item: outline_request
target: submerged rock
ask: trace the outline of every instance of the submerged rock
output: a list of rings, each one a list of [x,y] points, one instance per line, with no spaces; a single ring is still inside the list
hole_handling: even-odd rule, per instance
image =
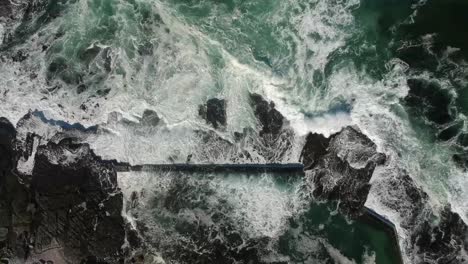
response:
[[[468,59],[468,39],[465,34],[459,32],[457,25],[466,25],[468,22],[468,18],[465,13],[468,7],[468,3],[463,0],[453,0],[441,1],[434,0],[432,1],[425,1],[424,4],[420,5],[417,11],[411,19],[411,23],[403,23],[398,30],[404,41],[426,41],[425,45],[431,52],[427,54],[435,54],[441,57],[446,50],[451,47],[459,48],[457,57]],[[431,63],[420,63],[417,67],[425,68],[437,66],[438,62]],[[414,47],[414,45],[406,45],[401,48],[404,50]],[[430,42],[427,36],[431,36]]]
[[[227,119],[226,114],[226,100],[222,99],[213,98],[208,100],[206,104],[199,107],[199,115],[215,128],[215,129],[226,126]]]
[[[464,153],[458,153],[453,155],[452,158],[456,165],[460,167],[463,171],[467,171],[468,169],[468,153],[462,152]]]
[[[433,122],[437,125],[446,124],[454,120],[450,110],[450,105],[452,101],[452,97],[448,90],[443,89],[440,85],[435,82],[422,79],[409,79],[407,83],[410,89],[405,100],[407,104],[425,117],[431,122]]]
[[[145,126],[156,126],[160,123],[161,119],[160,118],[156,112],[152,110],[146,109],[143,113],[141,121],[141,124]]]
[[[312,133],[308,135],[301,156],[301,162],[304,163],[306,170],[310,170],[310,178],[314,186],[313,195],[319,199],[339,201],[339,210],[352,217],[356,217],[361,214],[370,188],[369,182],[376,166],[385,162],[385,155],[376,151],[376,146],[369,138],[353,127],[346,127],[341,131],[327,138],[321,135]]]

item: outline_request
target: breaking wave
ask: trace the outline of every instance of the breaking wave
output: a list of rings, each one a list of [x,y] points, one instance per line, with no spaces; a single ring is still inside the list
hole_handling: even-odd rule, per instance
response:
[[[278,163],[298,161],[305,134],[315,132],[328,136],[350,125],[356,125],[377,144],[378,150],[390,157],[385,168],[376,170],[366,205],[389,218],[405,236],[399,215],[380,200],[386,199],[387,177],[403,169],[430,197],[430,207],[436,211],[448,204],[468,224],[468,181],[465,172],[452,157],[466,152],[466,143],[461,142],[467,132],[466,111],[456,102],[466,97],[466,91],[452,86],[466,86],[466,60],[456,61],[450,57],[457,49],[447,49],[434,63],[451,68],[440,73],[426,69],[420,70],[393,51],[419,45],[429,52],[431,35],[426,35],[416,43],[400,40],[396,34],[377,38],[380,12],[368,1],[349,0],[279,1],[228,1],[132,0],[76,0],[72,1],[40,1],[18,4],[16,12],[26,14],[21,22],[1,26],[0,113],[16,123],[28,110],[42,110],[48,118],[78,122],[87,126],[99,124],[99,132],[87,139],[99,155],[133,163],[185,162],[191,154],[193,162],[268,162],[264,151],[254,137],[235,144],[238,133],[249,135],[245,130],[259,130],[250,101],[250,93],[258,93],[273,101],[276,107],[286,118],[294,134],[287,155],[277,158]],[[146,225],[153,237],[168,237],[167,244],[154,244],[159,251],[167,250],[173,241],[182,247],[195,245],[185,243],[190,240],[173,220],[180,217],[190,228],[196,221],[210,227],[219,208],[224,225],[242,231],[240,243],[265,237],[269,246],[291,227],[287,220],[303,213],[305,200],[297,186],[278,187],[269,176],[254,178],[210,177],[197,181],[185,176],[163,175],[123,175],[119,181],[130,203],[134,192],[143,202],[132,209]],[[456,109],[447,122],[438,122],[428,114],[431,110],[414,109],[404,100],[413,94],[408,78],[435,81],[449,102],[444,108]],[[227,124],[224,130],[214,130],[199,115],[199,107],[210,98],[226,99]],[[316,259],[325,249],[336,263],[355,263],[326,242],[310,237],[300,237],[317,248]],[[415,5],[403,4],[394,24],[394,32],[401,25],[411,25],[423,3]],[[161,205],[181,184],[196,191],[181,194],[188,204]],[[155,111],[160,121],[156,126],[140,126],[145,110]],[[446,140],[437,139],[438,135],[456,125],[457,131]],[[363,263],[376,263],[370,252]],[[27,161],[22,161],[24,170],[31,169]],[[286,257],[271,256],[272,251],[263,254],[273,259]],[[245,149],[251,155],[247,157],[238,154]],[[217,139],[207,143],[206,137]],[[176,230],[173,236],[168,230]]]

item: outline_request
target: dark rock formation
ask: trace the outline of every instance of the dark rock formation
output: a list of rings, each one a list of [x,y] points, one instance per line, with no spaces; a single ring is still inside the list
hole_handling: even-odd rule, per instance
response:
[[[384,199],[382,199],[384,203],[387,207],[398,211],[405,216],[400,223],[401,226],[406,229],[410,229],[416,225],[425,214],[425,208],[429,201],[428,195],[422,189],[418,188],[410,176],[404,172],[401,172],[398,177],[389,177],[386,190],[389,195]]]
[[[13,173],[16,166],[16,160],[15,145],[16,131],[12,124],[5,118],[0,118],[0,258],[11,258],[18,257],[22,259],[29,257],[29,230],[27,227],[32,221],[31,214],[27,209],[30,196],[26,186],[20,183],[20,179]]]
[[[13,166],[13,142],[16,137],[16,130],[12,124],[6,119],[0,116],[0,157],[2,158],[0,161],[0,168],[1,172],[0,176],[0,180],[3,180],[5,176]]]
[[[6,17],[10,15],[11,15],[12,10],[11,9],[11,2],[8,0],[1,0],[0,3],[0,17]]]
[[[158,115],[155,111],[147,109],[143,113],[141,121],[141,124],[145,126],[156,126],[160,123],[160,119]]]
[[[52,137],[60,142],[41,140],[41,136],[29,132],[16,135],[16,130],[5,118],[0,118],[0,258],[15,259],[29,263],[41,259],[58,263],[77,263],[84,259],[96,259],[95,263],[119,263],[124,257],[123,247],[127,230],[122,215],[123,197],[117,186],[116,173],[110,162],[104,161],[93,153],[88,144],[76,143],[80,140],[67,137],[64,132]],[[23,174],[16,170],[18,159],[34,158],[34,166],[30,175]],[[20,125],[30,125],[34,116],[29,114],[21,120]],[[33,150],[34,141],[46,143],[38,145],[37,150]]]
[[[319,199],[339,201],[339,207],[341,211],[352,217],[360,215],[369,192],[370,186],[369,182],[374,170],[377,165],[382,164],[385,160],[385,155],[377,152],[375,144],[368,138],[355,128],[351,127],[347,127],[338,133],[333,135],[328,139],[320,135],[314,134],[309,134],[302,152],[301,159],[307,170],[311,170],[311,180],[314,186],[313,195]]]
[[[212,162],[218,158],[224,162],[228,160],[233,163],[275,163],[288,162],[288,154],[291,149],[294,136],[294,132],[287,125],[287,121],[275,107],[273,102],[269,102],[257,94],[252,94],[250,104],[257,119],[259,125],[257,129],[244,128],[242,132],[234,132],[234,139],[232,142],[222,137],[217,133],[213,131],[195,131],[198,137],[202,147],[191,155],[190,161],[201,163]],[[220,99],[211,99],[204,105],[200,107],[199,112],[202,117],[215,128],[225,127],[226,123],[225,101]]]
[[[274,136],[279,135],[283,127],[283,123],[285,122],[284,118],[279,111],[275,109],[275,105],[273,102],[269,102],[264,99],[260,95],[256,94],[251,94],[251,103],[253,107],[255,116],[256,116],[260,123],[262,128],[260,132],[260,136],[263,136],[265,134],[270,134]]]
[[[465,253],[468,247],[468,227],[462,220],[459,215],[455,213],[447,206],[441,210],[441,212],[431,206],[428,194],[417,185],[404,170],[389,172],[387,177],[376,182],[373,188],[374,195],[380,195],[379,202],[386,207],[398,214],[401,220],[399,224],[402,229],[406,234],[407,238],[402,244],[403,248],[411,263],[420,264],[434,263],[439,264],[462,264],[467,263],[468,259]]]
[[[85,144],[74,144],[65,140],[58,144],[52,143],[39,147],[36,155],[32,181],[32,188],[35,198],[37,212],[34,219],[35,231],[35,243],[34,248],[38,251],[49,248],[54,238],[64,248],[65,254],[73,259],[79,259],[90,255],[111,262],[115,262],[123,255],[120,249],[123,244],[125,235],[124,222],[121,216],[123,198],[117,187],[116,173],[111,164],[106,164],[90,150],[89,146]]]
[[[208,100],[206,104],[199,107],[199,115],[204,119],[216,129],[223,126],[223,127],[226,126],[227,119],[226,116],[226,103],[224,99],[221,99],[213,98]]]
[[[275,107],[274,102],[269,102],[258,94],[251,94],[251,105],[254,111],[255,116],[260,124],[259,138],[256,137],[256,143],[254,146],[267,162],[275,163],[282,162],[285,158],[292,145],[292,141],[294,138],[294,134],[293,129],[289,128],[287,120],[283,116]]]
[[[373,188],[373,195],[380,195],[379,202],[387,208],[396,212],[400,217],[399,225],[407,235],[407,239],[403,241],[404,249],[410,259],[411,263],[420,264],[434,263],[439,264],[463,264],[468,262],[468,258],[464,252],[468,252],[468,227],[462,220],[459,215],[453,212],[447,207],[440,212],[431,207],[429,195],[419,187],[405,171],[391,171],[387,177],[376,182]],[[370,186],[369,181],[376,166],[383,163],[386,159],[384,155],[377,152],[375,144],[368,138],[356,129],[352,127],[346,127],[342,131],[327,138],[317,134],[309,134],[302,152],[301,160],[310,172],[311,180],[314,186],[313,195],[319,199],[334,200],[339,200],[339,210],[353,217],[360,214],[369,193]]]
[[[306,171],[307,170],[313,168],[323,157],[327,152],[328,147],[330,139],[320,134],[313,133],[309,133],[306,139],[306,143],[301,153],[301,161],[304,165]]]
[[[13,149],[13,141],[16,136],[16,131],[11,123],[6,119],[2,117],[0,120],[0,248],[2,248],[2,252],[0,252],[0,256],[8,256],[9,254],[7,247],[11,223],[11,209],[10,205],[11,197],[7,192],[10,186],[11,176],[11,170],[14,168],[13,161],[14,154]]]
[[[445,207],[438,217],[438,221],[434,222],[433,219],[425,219],[425,221],[419,224],[411,235],[411,244],[414,245],[415,255],[418,256],[424,256],[424,262],[420,263],[435,263],[439,264],[452,263],[467,263],[468,259],[460,254],[463,251],[468,251],[468,227],[462,220],[458,214],[451,211],[450,207]]]

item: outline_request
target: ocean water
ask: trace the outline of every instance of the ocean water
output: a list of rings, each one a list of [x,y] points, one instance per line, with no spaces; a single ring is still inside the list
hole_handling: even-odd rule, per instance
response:
[[[88,139],[94,150],[101,156],[136,163],[185,162],[189,154],[195,162],[268,162],[264,150],[259,150],[253,138],[242,147],[251,154],[248,158],[238,155],[239,149],[222,147],[225,142],[235,142],[236,133],[259,129],[249,101],[250,93],[257,93],[274,102],[278,110],[288,119],[295,136],[286,154],[274,158],[278,162],[297,162],[306,133],[314,132],[330,135],[349,125],[357,125],[388,157],[388,164],[374,173],[371,182],[376,187],[399,168],[406,171],[420,188],[429,194],[431,205],[436,211],[448,204],[468,224],[467,138],[468,90],[468,36],[466,32],[468,4],[462,0],[177,0],[43,0],[24,3],[18,0],[17,7],[25,16],[0,28],[0,114],[15,123],[31,109],[42,111],[47,118],[92,126],[99,123],[104,130]],[[241,225],[235,228],[256,238],[266,237],[269,245],[276,244],[264,256],[278,261],[284,258],[295,263],[396,263],[388,237],[371,225],[347,220],[334,212],[333,205],[319,205],[305,196],[296,185],[278,186],[268,176],[231,178],[217,175],[204,175],[200,181],[184,183],[205,194],[206,207],[198,213],[188,201],[184,209],[185,214],[206,214],[226,196],[233,214],[222,220]],[[227,100],[227,124],[224,130],[215,130],[199,117],[198,107],[214,96]],[[164,198],[172,182],[159,175],[144,182],[128,176],[119,177],[124,190],[142,189]],[[389,193],[383,188],[371,188],[366,205],[392,220],[403,239],[406,234],[399,224],[400,218],[380,201]],[[169,225],[162,232],[158,219],[175,217],[172,211],[162,216],[158,206],[144,204],[144,216],[158,235],[177,228]],[[118,120],[137,122],[145,109],[154,110],[162,120],[158,127],[133,129]],[[216,134],[225,141],[206,142],[199,132]],[[411,259],[411,252],[403,252],[405,260]],[[155,245],[156,252],[166,245]],[[315,253],[307,256],[309,248]],[[173,241],[187,239],[182,236]]]
[[[235,259],[235,263],[400,263],[400,257],[391,236],[386,232],[383,224],[370,224],[363,219],[351,221],[337,212],[336,204],[319,203],[304,192],[305,184],[303,174],[285,173],[213,173],[139,172],[126,172],[119,175],[119,183],[128,201],[126,213],[130,215],[134,226],[144,226],[143,237],[155,248],[154,255],[175,263],[230,263]]]

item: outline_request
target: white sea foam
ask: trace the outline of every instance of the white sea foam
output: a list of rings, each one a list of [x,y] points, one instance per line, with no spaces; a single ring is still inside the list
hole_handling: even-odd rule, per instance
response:
[[[374,80],[359,70],[351,63],[337,67],[326,76],[324,72],[334,53],[345,46],[347,40],[355,31],[352,10],[359,5],[359,1],[314,1],[297,15],[288,17],[291,7],[301,8],[298,1],[281,1],[282,8],[270,22],[276,22],[286,17],[294,30],[288,28],[281,33],[284,38],[292,36],[295,48],[289,56],[294,58],[294,66],[289,65],[282,75],[254,62],[248,64],[239,60],[224,48],[221,42],[178,18],[164,2],[154,1],[151,11],[159,13],[170,34],[163,28],[152,28],[152,55],[131,57],[125,50],[123,40],[137,41],[145,32],[135,32],[130,24],[121,24],[123,30],[117,33],[117,43],[110,43],[113,70],[102,85],[113,89],[107,99],[95,97],[89,100],[74,92],[74,86],[51,92],[45,79],[46,59],[40,52],[43,38],[37,33],[21,46],[29,49],[29,58],[22,64],[10,61],[0,64],[0,112],[15,124],[30,108],[43,110],[47,117],[81,123],[86,126],[100,123],[106,132],[88,139],[96,152],[106,158],[115,158],[135,163],[167,162],[169,157],[183,163],[188,155],[202,151],[203,142],[192,130],[211,131],[198,116],[198,106],[212,96],[227,99],[228,132],[217,132],[223,139],[231,140],[231,134],[246,127],[255,128],[256,122],[249,104],[249,92],[259,92],[274,101],[278,110],[290,121],[290,125],[300,137],[311,131],[329,135],[348,125],[355,124],[378,145],[378,149],[388,155],[392,160],[385,172],[377,170],[372,179],[372,187],[366,205],[394,222],[403,241],[407,236],[399,224],[403,216],[382,204],[380,200],[385,198],[385,178],[392,169],[400,167],[406,170],[419,186],[430,194],[432,206],[436,208],[447,202],[468,222],[468,182],[464,173],[455,168],[449,158],[451,153],[442,146],[428,144],[414,131],[400,102],[407,92],[405,80],[408,75],[407,65],[396,59],[388,63],[388,75],[381,80]],[[293,213],[285,207],[298,203],[289,195],[265,186],[256,190],[239,182],[236,191],[243,194],[231,197],[241,221],[248,224],[252,234],[275,235],[281,228],[283,218]],[[108,115],[116,110],[127,119],[136,122],[145,109],[154,109],[166,123],[163,127],[131,129],[121,124],[106,124]],[[80,32],[95,24],[86,1],[80,1],[70,11],[72,24]],[[154,187],[153,178],[119,177],[121,187],[125,190],[135,188],[165,188],[164,186]],[[228,161],[232,153],[214,152],[199,158],[203,161]],[[338,99],[352,105],[351,112],[327,112]],[[214,52],[218,54],[224,66],[214,73],[209,54]],[[296,161],[303,141],[296,139],[290,159]],[[43,32],[56,32],[61,25],[55,20],[44,28]],[[278,205],[281,210],[269,220],[269,210]],[[328,79],[315,85],[314,74]],[[20,161],[25,172],[30,168],[29,161]],[[128,11],[125,3],[120,1],[118,7],[123,11]],[[85,102],[89,110],[85,112],[78,107]],[[263,213],[259,216],[252,212],[257,210]],[[257,160],[262,163],[262,157],[258,153]],[[38,73],[35,78],[30,73]],[[164,182],[162,177],[157,180]]]
[[[191,210],[180,210],[177,217],[188,219],[195,219],[209,225],[217,225],[211,219],[213,214],[212,210],[217,210],[236,226],[236,230],[240,231],[245,238],[257,238],[266,237],[275,238],[289,226],[288,218],[302,210],[303,201],[298,192],[298,186],[287,187],[274,184],[274,176],[268,175],[251,177],[235,174],[226,176],[221,174],[210,178],[208,183],[203,177],[197,179],[198,175],[191,175],[186,186],[179,186],[179,191],[183,192],[183,188],[189,188],[194,192],[193,199],[200,199],[209,204],[209,208],[202,207]],[[125,197],[128,211],[124,214],[128,216],[131,222],[135,222],[135,217],[140,221],[147,223],[149,228],[157,228],[161,223],[153,222],[156,214],[168,214],[163,212],[168,209],[157,206],[165,204],[165,199],[179,199],[170,195],[174,190],[172,184],[183,176],[176,173],[167,173],[155,172],[151,173],[135,172],[119,173],[119,184]],[[185,193],[182,193],[180,201],[170,201],[185,206]],[[136,205],[132,203],[132,193],[136,193],[139,197]],[[231,208],[226,212],[222,207]],[[177,239],[175,233],[173,239]],[[137,210],[131,208],[139,207]]]
[[[299,185],[291,190],[281,190],[275,184],[272,176],[264,175],[263,177],[257,178],[241,178],[234,176],[222,181],[216,185],[219,197],[229,197],[229,201],[233,206],[234,210],[233,215],[235,222],[242,224],[239,227],[252,237],[265,237],[277,238],[288,226],[288,219],[298,213],[302,208],[304,201],[300,198]]]

